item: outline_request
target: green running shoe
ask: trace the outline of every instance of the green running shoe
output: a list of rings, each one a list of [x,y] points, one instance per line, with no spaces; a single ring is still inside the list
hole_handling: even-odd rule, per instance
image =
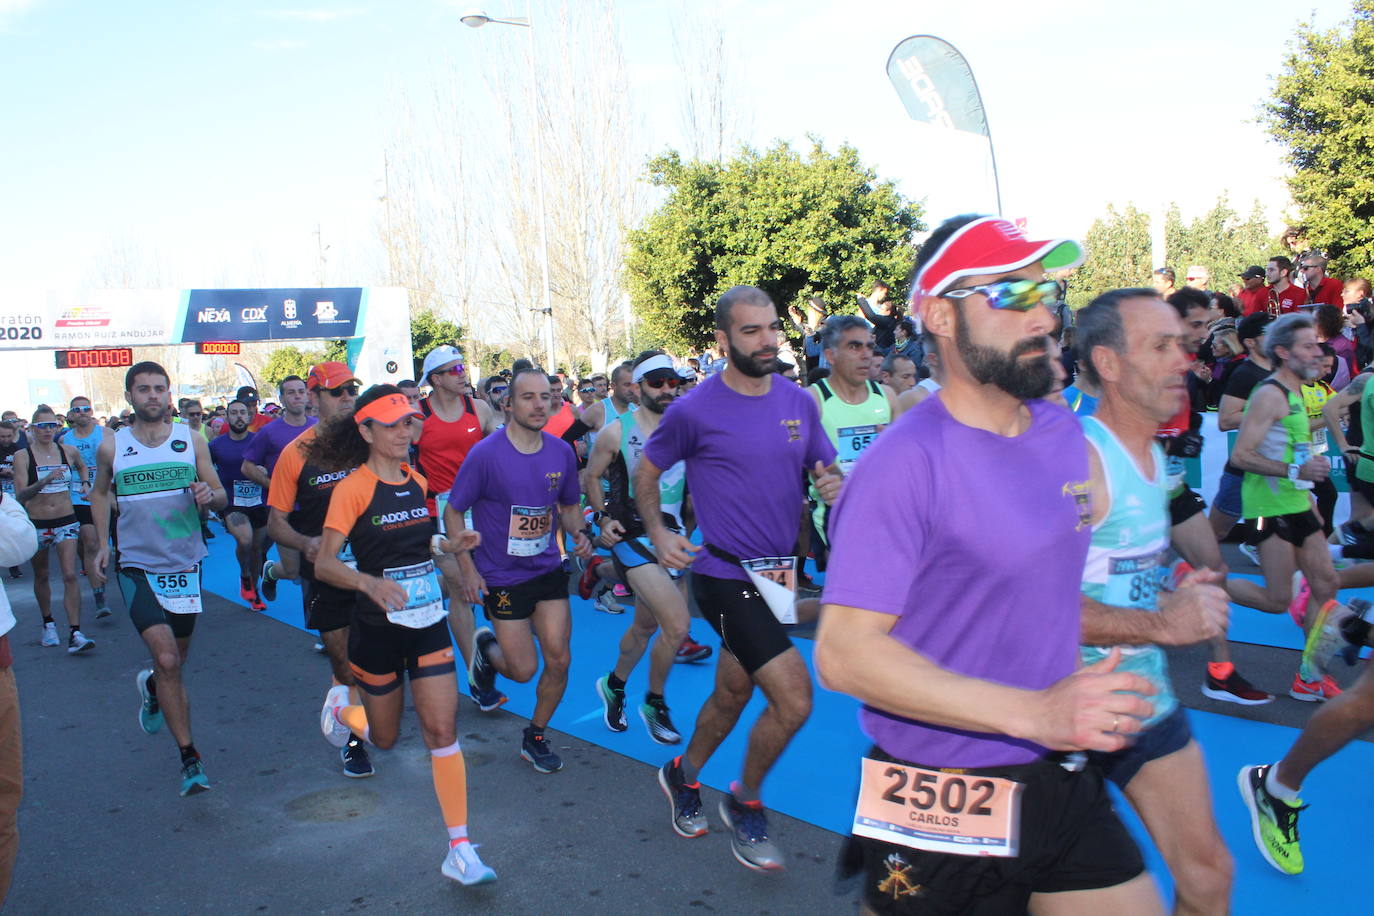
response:
[[[147,734],[152,735],[159,731],[163,724],[164,718],[157,698],[148,686],[149,681],[153,679],[154,673],[153,669],[144,669],[139,672],[136,678],[136,682],[141,700],[141,704],[139,712],[139,723],[142,730]]]
[[[1258,849],[1267,862],[1284,874],[1297,875],[1304,871],[1304,862],[1299,843],[1298,814],[1308,806],[1290,804],[1272,795],[1265,786],[1265,780],[1272,765],[1243,767],[1238,773],[1238,785],[1242,798],[1250,812],[1253,836]]]

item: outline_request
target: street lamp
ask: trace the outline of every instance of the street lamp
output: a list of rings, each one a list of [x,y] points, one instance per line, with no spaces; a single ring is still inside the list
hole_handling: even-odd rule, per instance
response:
[[[531,17],[494,18],[478,8],[465,12],[459,19],[464,25],[476,29],[488,24],[502,24],[523,27],[530,30],[528,48],[531,79],[531,103],[535,122],[533,131],[536,149],[536,180],[540,241],[540,258],[543,286],[542,311],[545,321],[546,373],[557,372],[549,268],[542,146],[542,132],[539,115],[539,97],[536,85],[537,75]]]

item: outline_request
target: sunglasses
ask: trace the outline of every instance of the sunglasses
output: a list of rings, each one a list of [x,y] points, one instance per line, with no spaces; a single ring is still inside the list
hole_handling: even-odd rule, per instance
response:
[[[495,385],[490,388],[489,393],[491,395],[500,395],[505,393],[509,390],[509,386],[495,386]]]
[[[596,388],[592,387],[583,387],[578,389],[579,393],[594,393]]]
[[[990,308],[1026,312],[1042,305],[1048,307],[1057,302],[1059,295],[1059,285],[1053,281],[1037,282],[1023,279],[1003,281],[981,286],[951,290],[940,295],[944,298],[960,299],[976,293],[986,297]]]
[[[449,368],[435,370],[430,374],[435,375],[461,375],[465,373],[465,365],[460,363]]]
[[[662,378],[653,380],[647,379],[643,379],[641,383],[655,390],[661,389],[666,386],[670,389],[677,389],[681,384],[681,379],[675,378]]]
[[[329,388],[321,389],[336,398],[345,396],[354,397],[358,395],[360,388],[356,383],[352,383]]]
[[[42,421],[33,423],[31,427],[38,429],[57,429],[62,425],[58,422],[54,421]]]
[[[70,412],[87,413],[91,413],[94,409],[90,406],[75,406],[70,408]]]

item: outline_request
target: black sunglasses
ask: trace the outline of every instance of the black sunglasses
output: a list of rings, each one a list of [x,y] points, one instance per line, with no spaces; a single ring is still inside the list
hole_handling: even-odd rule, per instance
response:
[[[346,395],[350,397],[356,397],[360,389],[357,384],[347,384],[329,388],[324,388],[323,390],[335,398],[342,397]]]

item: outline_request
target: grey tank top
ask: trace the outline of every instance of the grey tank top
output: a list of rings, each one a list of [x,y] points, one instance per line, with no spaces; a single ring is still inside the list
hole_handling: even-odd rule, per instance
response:
[[[201,534],[200,514],[189,488],[197,479],[195,452],[189,427],[172,423],[168,438],[155,448],[138,442],[129,426],[116,431],[113,467],[113,482],[119,511],[116,530],[120,565],[157,573],[172,573],[190,569],[208,554]]]

